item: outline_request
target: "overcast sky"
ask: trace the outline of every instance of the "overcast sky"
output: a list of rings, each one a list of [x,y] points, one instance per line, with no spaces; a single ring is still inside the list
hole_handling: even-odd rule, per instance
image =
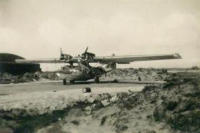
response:
[[[96,55],[110,55],[114,53],[117,55],[132,55],[180,53],[184,59],[180,60],[161,61],[139,62],[133,63],[129,66],[138,67],[189,67],[195,65],[200,65],[200,0],[0,0],[0,52],[6,52],[18,54],[29,59],[36,58],[42,58],[59,57],[59,49],[62,47],[65,52],[74,55],[76,55],[84,51],[85,47],[89,45],[89,51],[96,53]]]

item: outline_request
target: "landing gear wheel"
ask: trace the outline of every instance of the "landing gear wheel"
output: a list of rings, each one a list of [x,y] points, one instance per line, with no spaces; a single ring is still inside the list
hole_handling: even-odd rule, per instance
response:
[[[70,80],[70,84],[74,84],[74,80]]]
[[[66,85],[67,84],[66,79],[63,79],[63,85]]]
[[[95,79],[95,83],[99,83],[99,77],[96,77]]]
[[[119,82],[116,78],[115,80],[114,78],[113,83],[119,83]]]

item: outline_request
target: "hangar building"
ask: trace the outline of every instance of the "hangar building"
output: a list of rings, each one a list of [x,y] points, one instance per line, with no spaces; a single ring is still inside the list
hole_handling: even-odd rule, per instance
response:
[[[15,59],[26,59],[22,57],[20,57],[20,56],[8,53],[0,53],[0,73],[6,73],[4,72],[16,75],[21,74],[23,74],[27,72],[32,72],[41,71],[40,65],[39,64],[27,63],[17,63],[16,64]]]

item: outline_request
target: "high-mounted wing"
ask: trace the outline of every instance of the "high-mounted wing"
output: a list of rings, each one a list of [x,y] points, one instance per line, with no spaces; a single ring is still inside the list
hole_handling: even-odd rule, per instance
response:
[[[138,55],[122,56],[108,56],[94,57],[93,62],[105,63],[114,62],[120,64],[129,64],[130,62],[139,61],[143,61],[158,60],[176,59],[181,59],[181,56],[179,54],[175,53],[176,54],[162,55]]]
[[[138,61],[142,61],[159,60],[176,59],[181,59],[181,57],[180,55],[176,53],[177,54],[161,55],[138,55],[120,56],[96,56],[98,57],[93,56],[92,58],[88,60],[91,63],[105,63],[105,64],[113,62],[113,63],[124,64],[129,64],[131,62]],[[72,57],[68,58],[64,57],[66,58],[49,59],[32,60],[22,59],[16,59],[15,62],[18,63],[78,63],[80,57]]]
[[[73,58],[72,56],[68,54],[64,54],[62,51],[62,48],[60,51],[60,58],[43,59],[37,59],[39,60],[35,59],[32,60],[28,59],[16,59],[15,62],[18,63],[70,63],[74,62],[74,63],[78,62],[78,59],[77,58]]]
[[[65,63],[65,60],[55,59],[43,59],[35,60],[21,59],[16,59],[15,62],[18,63]]]

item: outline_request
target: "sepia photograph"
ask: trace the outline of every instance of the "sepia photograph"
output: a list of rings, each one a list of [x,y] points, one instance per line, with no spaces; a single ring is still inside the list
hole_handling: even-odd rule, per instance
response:
[[[0,0],[0,133],[200,133],[200,0]]]

